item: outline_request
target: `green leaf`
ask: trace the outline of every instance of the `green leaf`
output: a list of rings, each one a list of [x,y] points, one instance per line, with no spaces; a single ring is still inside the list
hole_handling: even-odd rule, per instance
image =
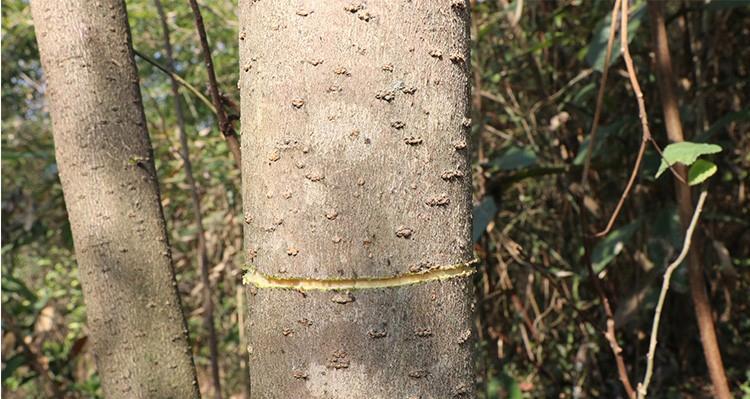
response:
[[[699,159],[690,167],[688,174],[688,181],[689,185],[696,185],[701,183],[716,173],[717,169],[717,165],[712,162]]]
[[[595,29],[596,33],[590,42],[586,56],[586,62],[599,72],[603,71],[604,62],[609,34],[610,34],[611,13],[608,12],[606,17],[598,23]],[[628,42],[632,41],[646,13],[645,2],[640,2],[629,9],[628,32]],[[610,65],[616,61],[621,55],[620,36],[619,29],[613,45]]]
[[[583,86],[578,90],[574,91],[571,96],[566,96],[570,103],[580,106],[584,106],[584,104],[596,95],[596,90],[597,86],[593,82]]]
[[[27,357],[22,353],[18,353],[6,361],[3,362],[2,377],[3,384],[5,384],[5,380],[14,375],[15,370],[27,363]]]
[[[36,302],[38,299],[37,295],[31,291],[25,283],[19,279],[7,273],[3,273],[1,279],[4,293],[17,293],[23,298],[31,302]]]
[[[625,245],[637,230],[640,224],[640,219],[612,231],[602,240],[593,249],[591,258],[594,269],[597,274],[601,271],[613,260],[621,253]]]
[[[523,394],[517,381],[511,376],[504,371],[499,375],[497,375],[490,378],[487,385],[487,398],[496,398],[519,399],[523,399]]]
[[[513,170],[520,169],[536,164],[537,160],[536,154],[532,150],[524,148],[524,149],[514,146],[512,146],[500,156],[493,161],[494,166],[502,170]]]
[[[472,235],[472,239],[473,243],[478,242],[487,227],[494,218],[498,210],[497,206],[493,197],[487,195],[479,205],[474,208],[472,214],[473,218]]]
[[[655,176],[657,178],[672,165],[679,163],[689,166],[696,162],[697,158],[702,155],[717,153],[723,149],[719,146],[714,144],[697,143],[685,141],[668,145],[663,152],[663,157],[658,171]]]

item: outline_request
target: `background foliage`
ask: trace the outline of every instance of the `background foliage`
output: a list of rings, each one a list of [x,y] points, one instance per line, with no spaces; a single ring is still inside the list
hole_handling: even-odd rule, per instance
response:
[[[580,180],[608,33],[610,2],[572,0],[511,2],[472,1],[474,107],[473,128],[476,251],[483,261],[476,283],[480,299],[477,318],[481,341],[478,379],[483,397],[547,397],[574,398],[623,396],[612,356],[603,335],[604,318],[582,262],[582,238],[604,225],[624,186],[640,140],[637,109],[617,50],[613,58],[598,139],[593,152],[591,190],[580,208]],[[2,391],[9,397],[42,397],[41,383],[57,383],[72,397],[101,397],[99,383],[86,341],[85,313],[43,96],[45,88],[27,0],[6,0],[2,8]],[[750,399],[750,297],[750,209],[748,195],[750,160],[750,89],[750,6],[744,1],[716,0],[709,2],[671,2],[666,15],[683,122],[688,141],[717,143],[724,151],[705,157],[718,165],[718,174],[706,182],[710,194],[703,218],[701,239],[697,243],[705,268],[723,354],[733,391]],[[620,340],[633,380],[642,375],[649,329],[663,268],[681,247],[683,233],[677,218],[672,178],[654,179],[661,161],[656,153],[649,151],[633,192],[614,230],[593,249],[592,261],[614,303]],[[209,109],[183,88],[192,158],[202,197],[219,336],[224,394],[241,397],[243,380],[236,288],[241,267],[241,209],[239,176]],[[169,81],[161,71],[138,58],[143,97],[161,185],[162,198],[201,385],[208,385],[208,350],[200,316],[200,280],[195,261],[195,224],[182,166]],[[709,397],[709,385],[683,266],[676,272],[663,317],[652,390],[660,397]],[[222,91],[237,102],[237,22],[233,0],[204,0],[201,4]],[[667,143],[655,79],[648,16],[643,1],[633,3],[629,36],[655,139],[664,147]],[[177,61],[177,73],[206,94],[206,76],[188,2],[164,0]],[[164,64],[160,24],[152,1],[127,1],[135,48]],[[592,226],[581,226],[581,213],[586,211]]]

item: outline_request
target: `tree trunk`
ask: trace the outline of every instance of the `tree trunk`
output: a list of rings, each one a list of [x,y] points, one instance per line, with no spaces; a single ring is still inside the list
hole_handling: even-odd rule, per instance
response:
[[[706,362],[714,389],[715,398],[728,399],[732,397],[723,364],[714,324],[712,307],[707,293],[703,267],[699,256],[700,240],[700,235],[696,232],[688,257],[688,271],[691,295]],[[656,74],[668,138],[672,142],[683,142],[684,138],[677,100],[674,90],[674,78],[666,28],[661,4],[652,0],[648,1],[656,61]],[[693,209],[691,190],[690,186],[675,180],[679,214],[682,225],[687,228],[692,217]],[[684,165],[678,164],[674,166],[686,182],[687,180],[687,170]]]
[[[57,162],[73,235],[94,355],[106,398],[186,398],[199,396],[186,327],[179,300],[160,201],[151,147],[146,127],[125,6],[122,0],[32,0],[32,9],[40,52],[47,79],[47,97],[52,118]]]
[[[253,398],[435,398],[474,397],[473,322],[474,290],[471,278],[471,173],[467,148],[469,120],[469,11],[467,2],[399,1],[382,0],[363,3],[306,2],[307,6],[289,2],[243,2],[239,3],[243,163],[242,167],[247,259],[252,269],[248,275],[248,347]]]

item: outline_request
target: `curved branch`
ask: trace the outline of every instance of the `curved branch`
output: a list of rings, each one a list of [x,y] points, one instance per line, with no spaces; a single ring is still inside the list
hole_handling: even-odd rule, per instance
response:
[[[670,283],[671,275],[686,257],[690,249],[692,236],[700,215],[707,196],[707,192],[703,191],[700,196],[694,212],[689,226],[686,232],[682,250],[677,258],[671,262],[665,271],[661,289],[654,316],[650,338],[649,348],[647,356],[647,366],[643,382],[638,384],[638,399],[645,399],[652,375],[654,358],[657,342],[659,325],[661,314]]]

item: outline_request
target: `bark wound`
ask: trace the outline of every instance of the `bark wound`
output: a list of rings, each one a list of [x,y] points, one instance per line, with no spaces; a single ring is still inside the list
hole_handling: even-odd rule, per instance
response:
[[[464,117],[469,114],[469,14],[462,2],[355,0],[345,3],[314,1],[314,12],[304,17],[295,14],[301,3],[279,2],[239,3],[241,31],[258,30],[268,34],[247,36],[240,43],[240,66],[257,57],[242,80],[242,147],[254,155],[243,158],[243,207],[257,219],[245,228],[245,247],[258,249],[251,271],[243,278],[251,291],[246,331],[255,348],[250,360],[254,394],[264,398],[308,397],[349,398],[454,397],[458,386],[473,387],[473,345],[456,343],[465,331],[472,329],[472,299],[470,165],[467,151],[456,151],[468,140]],[[285,139],[303,141],[309,152],[283,150],[276,144]],[[302,319],[317,321],[286,337],[278,332]],[[284,224],[269,235],[262,229],[283,214]],[[265,193],[295,193],[278,201],[266,198]],[[307,378],[288,383],[295,371],[303,371]],[[294,257],[285,252],[290,242],[300,251]],[[306,102],[299,108],[288,105],[296,97]],[[267,159],[278,148],[279,160]],[[348,368],[327,367],[348,362]],[[331,356],[339,350],[347,356]]]

